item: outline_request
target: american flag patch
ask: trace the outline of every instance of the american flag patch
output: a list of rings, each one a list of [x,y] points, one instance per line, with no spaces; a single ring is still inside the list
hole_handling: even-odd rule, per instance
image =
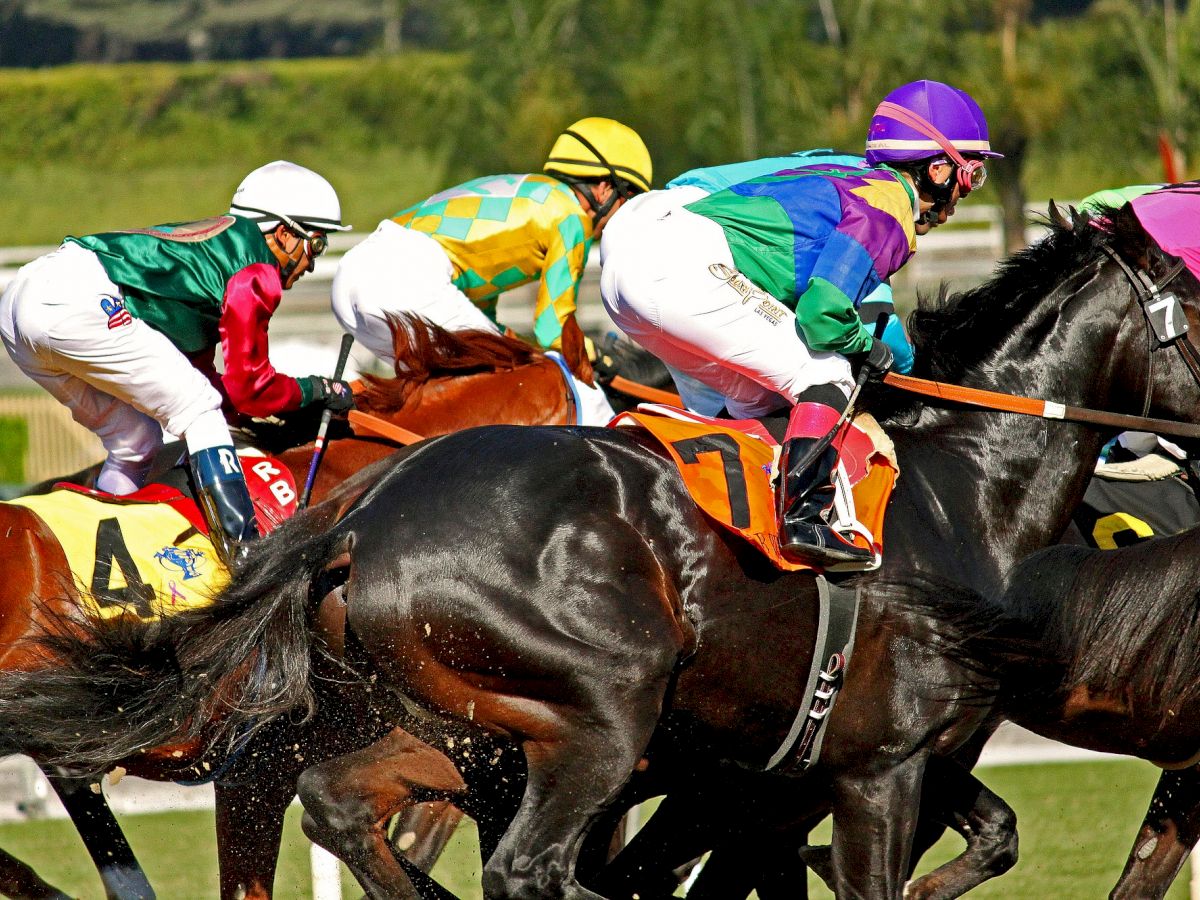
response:
[[[113,296],[106,296],[101,299],[101,306],[108,319],[107,326],[109,330],[132,323],[132,316],[125,308],[121,298]]]

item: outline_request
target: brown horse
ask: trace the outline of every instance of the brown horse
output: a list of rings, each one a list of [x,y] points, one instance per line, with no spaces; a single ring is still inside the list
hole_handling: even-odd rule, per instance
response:
[[[459,428],[488,423],[559,424],[570,421],[570,395],[558,364],[519,339],[484,331],[449,332],[417,317],[394,323],[398,375],[392,378],[368,377],[355,402],[361,412],[421,436],[437,436]],[[280,766],[278,757],[303,756],[312,761],[339,748],[336,734],[317,729],[288,730],[287,746],[306,741],[306,753],[279,753],[270,771],[251,778],[246,763],[216,782],[218,840],[222,896],[270,897],[284,809],[295,793],[295,780],[303,765]],[[30,636],[75,620],[78,599],[63,550],[41,520],[24,507],[0,505],[0,534],[5,534],[0,562],[0,648],[0,670],[35,667],[42,661]],[[80,831],[110,897],[146,897],[154,895],[103,799],[84,781],[51,770],[51,780]],[[395,442],[375,436],[356,437],[342,425],[329,444],[314,482],[313,499],[318,502],[340,491],[346,498],[355,496],[353,474],[397,451]],[[123,765],[132,774],[156,780],[196,780],[226,764],[222,754],[205,754],[199,744],[140,753]],[[0,851],[0,893],[13,897],[64,897],[25,865]],[[460,814],[446,805],[423,827],[433,840],[409,851],[430,865]],[[279,451],[276,456],[302,484],[312,458],[312,443]],[[59,480],[89,486],[100,469],[97,465]],[[300,431],[294,423],[284,430],[260,430],[277,446]],[[163,453],[164,467],[170,467],[180,456],[177,447]],[[260,756],[270,753],[271,732],[259,739]],[[49,482],[34,490],[49,490]]]

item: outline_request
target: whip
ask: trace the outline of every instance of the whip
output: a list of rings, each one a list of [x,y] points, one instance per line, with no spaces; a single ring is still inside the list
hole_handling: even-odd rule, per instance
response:
[[[331,409],[326,408],[322,414],[314,447],[314,451],[303,490],[299,499],[297,509],[301,510],[307,507],[316,475],[325,446],[327,432],[333,413]],[[342,336],[339,353],[333,376],[334,381],[341,380],[353,340],[353,335],[347,333]]]

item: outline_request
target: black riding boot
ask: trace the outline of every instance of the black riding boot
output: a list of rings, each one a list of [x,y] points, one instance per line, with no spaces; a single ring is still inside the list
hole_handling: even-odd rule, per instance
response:
[[[828,523],[836,494],[832,476],[838,459],[837,449],[830,445],[813,459],[807,459],[820,438],[795,437],[784,441],[779,464],[780,480],[778,512],[781,547],[784,556],[792,560],[822,567],[848,563],[869,564],[874,558],[874,554],[845,540]]]
[[[212,447],[190,454],[189,461],[195,484],[198,503],[209,526],[211,540],[218,555],[227,568],[233,569],[244,557],[247,551],[246,543],[258,538],[258,533],[254,508],[240,465],[233,447]]]

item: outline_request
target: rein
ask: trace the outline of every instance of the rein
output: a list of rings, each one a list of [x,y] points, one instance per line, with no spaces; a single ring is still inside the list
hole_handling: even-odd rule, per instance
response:
[[[610,382],[610,388],[637,399],[666,405],[681,406],[682,402],[678,394],[641,384],[630,380],[617,374]]]
[[[883,380],[885,384],[906,392],[998,411],[1127,430],[1142,431],[1189,439],[1200,439],[1200,425],[1156,418],[1101,411],[1035,398],[950,384],[888,372]],[[1200,353],[1187,338],[1186,320],[1173,294],[1163,294],[1161,290],[1183,270],[1185,264],[1180,260],[1155,284],[1142,269],[1131,267],[1118,253],[1105,246],[1105,251],[1121,268],[1135,289],[1137,299],[1147,321],[1148,335],[1148,369],[1152,374],[1153,356],[1152,338],[1157,337],[1160,347],[1174,343],[1196,381],[1200,386]],[[1145,410],[1149,408],[1150,378],[1148,374]],[[1182,331],[1174,324],[1177,313],[1184,323]]]
[[[364,433],[377,435],[405,446],[425,440],[425,437],[400,426],[373,415],[357,410],[349,410],[348,415],[348,420],[354,433],[359,436]]]
[[[1200,426],[1171,420],[1106,412],[1017,395],[960,386],[888,372],[883,381],[889,386],[911,393],[998,411],[1128,430],[1145,431],[1182,438],[1200,438]]]

